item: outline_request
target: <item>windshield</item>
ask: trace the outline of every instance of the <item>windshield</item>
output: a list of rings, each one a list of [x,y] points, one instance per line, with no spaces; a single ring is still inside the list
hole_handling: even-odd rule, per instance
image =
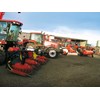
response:
[[[7,27],[7,22],[0,22],[0,34],[6,34],[5,28]]]
[[[20,30],[21,29],[19,25],[14,24],[10,24],[10,27],[8,31],[7,37],[7,41],[17,41]]]
[[[8,41],[17,41],[18,36],[21,29],[21,25],[15,24],[17,23],[5,22],[0,22],[0,41],[2,39],[6,39]]]
[[[32,34],[31,36],[31,40],[34,40],[39,43],[42,43],[42,34]]]
[[[6,39],[6,35],[7,37],[6,33],[5,28],[6,30],[7,24],[6,22],[0,22],[0,40],[2,40]]]

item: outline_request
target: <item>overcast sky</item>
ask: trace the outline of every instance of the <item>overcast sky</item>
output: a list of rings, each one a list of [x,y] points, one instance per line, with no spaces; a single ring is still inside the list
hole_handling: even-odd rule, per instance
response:
[[[23,30],[32,31],[32,30],[35,31],[44,31],[51,34],[62,36],[70,37],[74,38],[87,39],[88,41],[88,43],[90,43],[94,45],[95,45],[97,40],[100,40],[100,13],[98,12],[23,12],[19,14],[17,13],[13,13],[7,12],[6,14],[5,12],[4,19],[13,19],[21,21],[23,24],[23,28],[22,28]]]

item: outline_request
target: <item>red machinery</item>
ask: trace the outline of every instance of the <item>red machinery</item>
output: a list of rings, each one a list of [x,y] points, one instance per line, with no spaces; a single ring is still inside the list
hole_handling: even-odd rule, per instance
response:
[[[71,55],[77,55],[77,46],[74,44],[76,43],[74,43],[70,40],[71,41],[67,41],[65,42],[66,46],[67,51],[68,49],[68,54]]]
[[[37,45],[36,41],[32,40],[24,39],[23,41],[23,45],[27,52],[26,51],[26,55],[28,55],[28,56],[25,60],[25,62],[29,64],[29,65],[33,65],[37,67],[35,68],[39,67],[40,64],[45,64],[48,60],[45,56],[41,56],[36,54],[35,51],[36,48],[31,47],[33,46],[27,46],[31,43],[34,44],[35,47]]]
[[[0,12],[0,19],[2,19],[5,13],[6,12]]]
[[[69,43],[66,47],[67,50],[68,48],[68,52],[71,53],[76,53],[76,50],[74,50],[72,45],[70,44]]]
[[[38,44],[41,44],[42,45],[39,50],[41,51],[42,48],[44,55],[45,55],[51,58],[56,58],[59,54],[59,53],[63,54],[64,51],[64,55],[66,51],[65,49],[67,48],[61,48],[62,47],[59,41],[56,39],[55,38],[53,35],[48,35],[42,32],[33,32],[31,33],[30,34],[30,40],[34,40],[38,42]],[[62,49],[63,49],[65,50],[63,51]],[[43,48],[44,46],[44,50]]]
[[[38,46],[39,48],[38,47],[38,52],[41,51],[42,51],[42,54],[51,58],[56,58],[58,56],[58,52],[56,48],[55,47],[55,46],[51,40],[50,42],[48,36],[46,35],[42,32],[33,32],[31,33],[30,34],[30,40],[34,40],[40,45],[42,46]],[[46,37],[47,36],[47,39]],[[56,42],[56,44],[57,44],[57,43]],[[46,44],[46,45],[45,46],[45,44]]]
[[[69,41],[66,47],[67,48],[69,53],[78,53],[78,55],[83,56],[92,56],[93,58],[94,50],[94,49],[89,46],[84,46],[84,47],[79,45],[78,43],[73,43],[70,41]]]
[[[91,47],[88,48],[80,46],[80,47],[77,48],[78,54],[81,56],[89,56],[93,57],[93,56],[95,52],[93,48],[91,50]]]
[[[6,67],[10,72],[20,75],[25,76],[29,76],[29,75],[32,71],[32,67],[30,65],[26,64],[24,60],[25,60],[24,57],[25,59],[24,55],[22,61],[19,61],[15,60],[17,62],[13,62],[15,61],[13,60],[19,58],[19,53],[20,51],[17,46],[17,38],[21,30],[21,26],[24,25],[20,22],[15,20],[6,20],[2,19],[4,14],[5,14],[4,12],[0,12],[0,41],[1,39],[0,44],[1,45],[3,46],[3,50],[0,50],[0,58],[1,56],[3,58],[5,54],[5,59]],[[4,62],[3,60],[1,63]],[[22,50],[21,52],[23,52]],[[0,59],[1,61],[1,58]]]

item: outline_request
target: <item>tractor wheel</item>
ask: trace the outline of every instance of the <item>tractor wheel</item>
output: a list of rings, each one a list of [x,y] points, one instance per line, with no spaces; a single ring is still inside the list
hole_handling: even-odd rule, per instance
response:
[[[2,51],[0,51],[0,65],[4,64],[5,60],[5,53]]]
[[[82,53],[78,53],[79,56],[83,56],[83,54]]]
[[[94,57],[93,53],[92,55],[92,59]]]
[[[58,52],[54,49],[50,49],[48,52],[48,56],[51,58],[56,58],[58,56]]]

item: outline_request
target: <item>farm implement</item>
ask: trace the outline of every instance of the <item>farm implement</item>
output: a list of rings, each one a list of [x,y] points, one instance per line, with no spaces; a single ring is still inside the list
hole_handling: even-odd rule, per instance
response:
[[[32,74],[33,70],[34,70],[38,69],[41,65],[46,63],[47,62],[47,58],[43,56],[39,56],[35,53],[34,49],[33,51],[28,49],[26,49],[25,44],[27,44],[27,40],[26,42],[24,41],[23,40],[23,44],[21,49],[18,43],[18,39],[17,39],[19,35],[21,32],[21,26],[24,25],[20,22],[15,20],[6,20],[2,19],[4,14],[6,13],[1,12],[0,15],[0,45],[2,49],[0,51],[0,64],[6,64],[6,68],[12,73],[23,76],[30,76]]]

